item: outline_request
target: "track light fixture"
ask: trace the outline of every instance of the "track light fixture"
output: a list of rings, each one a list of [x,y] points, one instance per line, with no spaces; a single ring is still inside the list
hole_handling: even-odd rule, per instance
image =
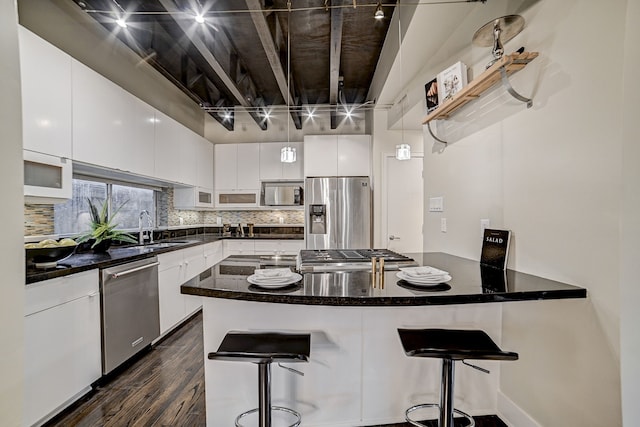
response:
[[[377,20],[383,19],[385,17],[384,10],[383,12],[381,1],[378,1],[376,9],[374,13],[374,18]]]

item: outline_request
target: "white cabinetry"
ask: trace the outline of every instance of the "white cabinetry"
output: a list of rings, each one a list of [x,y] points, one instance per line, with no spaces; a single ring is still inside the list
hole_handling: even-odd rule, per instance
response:
[[[304,161],[304,173],[305,177],[312,176],[338,176],[337,161],[337,136],[333,135],[309,135],[304,137],[305,154]]]
[[[181,294],[180,289],[181,285],[215,264],[222,259],[222,241],[210,243],[174,251],[158,255],[159,269],[159,295],[160,329],[162,335],[171,330],[194,312],[201,307],[201,299],[196,296]]]
[[[310,135],[305,137],[304,144],[305,148],[304,165],[304,177],[315,176],[371,176],[371,144],[369,135]]]
[[[154,176],[154,131],[155,113],[154,109],[104,77],[73,59],[72,64],[73,86],[73,159],[90,164],[147,176]]]
[[[155,164],[154,177],[171,182],[195,186],[198,185],[197,158],[200,153],[200,143],[201,137],[161,112],[155,111]]]
[[[254,250],[257,255],[297,255],[299,251],[305,248],[304,240],[255,240]]]
[[[215,199],[215,207],[222,208],[255,207],[259,204],[260,182],[260,153],[259,144],[216,144],[214,149],[215,153],[214,169]]]
[[[265,181],[290,180],[301,180],[304,178],[303,173],[303,144],[300,142],[294,142],[290,143],[259,143],[260,155],[260,180]],[[289,163],[280,162],[281,150],[286,144],[296,149],[297,162]]]
[[[203,250],[205,261],[205,269],[213,266],[219,262],[224,258],[223,251],[223,241],[215,241],[217,242],[208,243],[204,245]]]
[[[196,181],[196,187],[178,187],[174,189],[174,207],[180,209],[212,209],[214,205],[213,176],[213,163],[214,159],[213,150],[213,146],[209,141],[194,134],[184,140],[192,139],[192,148],[187,144],[183,149],[193,148],[190,156],[183,159],[181,167],[192,170],[195,163]],[[157,166],[159,166],[158,174],[171,162],[170,157],[170,144],[163,143],[162,151],[157,145],[156,155],[161,158],[158,162]],[[183,179],[189,179],[189,176],[182,174]],[[191,133],[191,132],[185,129],[185,133]]]
[[[181,322],[185,315],[185,306],[184,297],[180,292],[180,287],[183,279],[184,257],[180,250],[158,255],[159,268],[158,273],[159,303],[160,332],[162,336],[176,325]]]
[[[196,146],[196,159],[197,179],[196,184],[200,187],[213,190],[214,186],[214,147],[212,143],[204,138],[198,136]]]
[[[24,378],[24,424],[29,426],[49,418],[54,415],[90,389],[90,385],[101,377],[100,303],[98,279],[98,269],[27,285],[25,292],[25,353]]]
[[[65,158],[72,158],[72,118],[71,57],[23,27],[19,27],[21,81],[22,87],[23,148],[33,151]]]
[[[231,239],[229,240],[223,240],[223,254],[225,258],[232,255],[251,255],[255,254],[255,240],[235,240]]]

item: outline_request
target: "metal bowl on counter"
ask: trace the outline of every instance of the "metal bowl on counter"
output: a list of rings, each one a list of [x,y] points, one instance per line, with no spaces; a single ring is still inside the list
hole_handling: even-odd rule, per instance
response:
[[[35,265],[35,267],[44,269],[49,268],[55,268],[58,262],[72,255],[76,249],[77,244],[70,239],[64,239],[59,242],[52,240],[52,243],[45,244],[43,247],[37,247],[41,242],[37,244],[29,244],[25,245],[25,252],[27,265]]]

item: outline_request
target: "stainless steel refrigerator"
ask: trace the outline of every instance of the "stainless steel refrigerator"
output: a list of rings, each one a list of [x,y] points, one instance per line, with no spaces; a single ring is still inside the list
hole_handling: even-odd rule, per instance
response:
[[[372,218],[371,189],[369,177],[318,177],[305,179],[305,236],[307,249],[357,249],[370,248],[372,239]]]

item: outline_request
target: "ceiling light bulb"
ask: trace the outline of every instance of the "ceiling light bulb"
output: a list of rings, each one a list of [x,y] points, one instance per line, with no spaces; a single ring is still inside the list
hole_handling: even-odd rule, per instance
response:
[[[399,160],[407,160],[411,159],[411,149],[409,144],[398,144],[400,145],[396,145],[396,159]]]
[[[120,18],[116,20],[117,25],[118,25],[122,28],[127,28],[127,25],[124,19],[125,18]]]
[[[204,16],[200,14],[196,14],[194,18],[197,23],[202,24],[205,22]]]
[[[374,15],[374,18],[378,20],[383,19],[385,16],[384,12],[382,8],[381,2],[379,1],[376,8]]]

